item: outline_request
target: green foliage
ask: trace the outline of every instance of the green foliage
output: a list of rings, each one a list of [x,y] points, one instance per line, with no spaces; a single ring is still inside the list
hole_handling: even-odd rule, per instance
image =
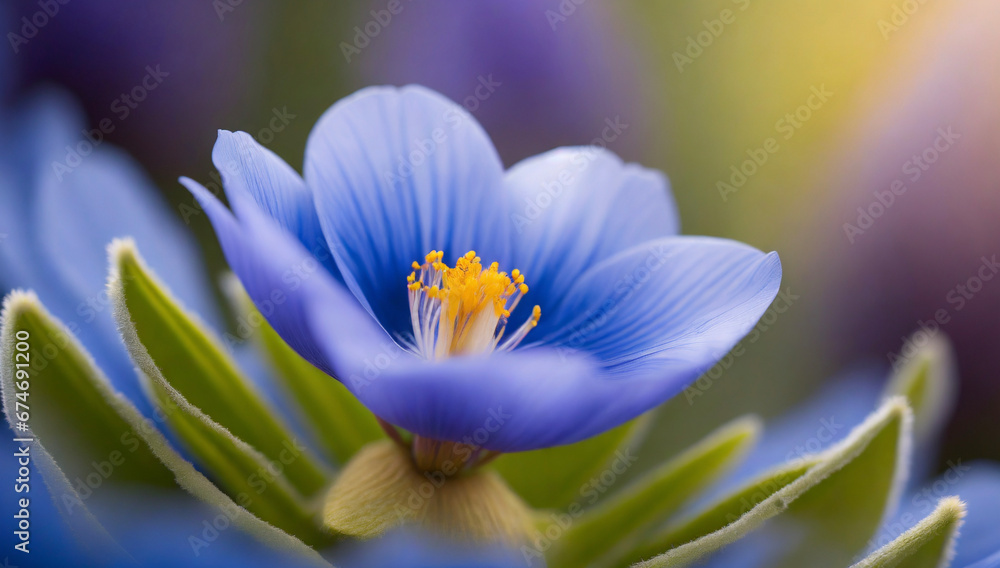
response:
[[[300,406],[317,436],[333,460],[344,465],[364,446],[385,437],[384,432],[373,415],[338,381],[316,368],[290,348],[270,326],[251,301],[236,278],[231,274],[225,279],[223,287],[242,320],[257,324],[256,329],[248,327],[269,357],[278,377]]]
[[[874,552],[850,568],[938,568],[947,566],[951,558],[955,540],[965,514],[965,505],[956,497],[948,497],[940,500],[935,510],[927,517],[884,547]]]
[[[141,415],[127,399],[116,393],[86,351],[64,325],[48,313],[32,293],[13,292],[4,302],[1,346],[3,361],[14,361],[19,342],[27,343],[31,365],[29,375],[30,431],[23,435],[35,437],[41,473],[63,517],[82,544],[109,561],[126,555],[88,509],[91,504],[120,499],[115,487],[136,485],[165,490],[178,489],[178,498],[189,498],[181,489],[211,506],[245,531],[273,547],[325,564],[316,552],[295,537],[262,521],[239,506],[174,450],[152,422]],[[18,423],[17,393],[25,391],[13,367],[5,365],[2,369],[2,388],[5,410],[12,425]],[[106,473],[100,487],[82,486],[79,481],[94,473],[95,463]]]
[[[573,444],[520,453],[505,454],[496,459],[493,466],[516,492],[531,506],[540,509],[556,509],[565,507],[580,497],[581,488],[592,478],[605,469],[617,458],[615,454],[639,446],[655,413],[650,412],[634,420],[594,437]]]
[[[682,504],[695,496],[741,458],[756,440],[760,429],[759,421],[754,418],[743,418],[725,426],[685,452],[650,472],[620,492],[603,501],[595,508],[587,511],[569,527],[548,556],[549,566],[553,568],[582,566],[608,556],[621,556],[613,549],[632,540],[634,535],[642,534],[670,515]]]
[[[209,331],[181,309],[145,266],[131,242],[119,241],[111,245],[112,276],[109,282],[109,296],[113,301],[115,317],[130,354],[146,380],[146,387],[153,401],[188,449],[202,463],[222,489],[238,503],[264,520],[309,542],[323,540],[313,518],[314,513],[304,497],[316,494],[326,484],[326,476],[310,455],[259,398]]]
[[[845,566],[861,549],[879,525],[886,510],[891,509],[898,497],[906,467],[911,425],[910,411],[903,400],[896,398],[887,402],[844,440],[813,459],[805,458],[808,468],[796,477],[787,464],[779,468],[782,477],[794,479],[758,502],[740,505],[740,509],[728,511],[726,525],[635,565],[645,568],[658,568],[686,566],[738,540],[773,519],[778,523],[793,523],[803,538],[797,540],[784,552],[782,566]],[[740,503],[730,495],[719,502],[734,505]],[[649,549],[635,551],[641,559]],[[717,506],[712,517],[719,520]],[[662,538],[675,531],[668,529]]]

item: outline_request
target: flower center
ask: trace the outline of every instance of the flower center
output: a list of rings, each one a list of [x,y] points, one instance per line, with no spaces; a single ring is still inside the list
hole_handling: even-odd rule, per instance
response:
[[[514,269],[510,274],[500,271],[496,262],[484,269],[474,250],[457,259],[454,268],[442,263],[443,251],[432,251],[426,255],[424,264],[413,262],[413,271],[408,277],[409,302],[413,332],[412,350],[425,358],[440,360],[456,354],[487,353],[497,350],[509,351],[518,345],[539,320],[541,311],[539,305],[534,307],[530,318],[507,338],[503,340],[508,318],[528,289],[520,270]]]

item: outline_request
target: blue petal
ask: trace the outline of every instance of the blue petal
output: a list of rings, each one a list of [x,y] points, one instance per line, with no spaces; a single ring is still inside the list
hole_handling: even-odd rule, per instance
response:
[[[966,565],[965,568],[1000,568],[1000,548],[995,553],[983,559],[972,564]],[[960,565],[955,564],[956,568],[960,568]]]
[[[8,147],[0,165],[0,220],[9,238],[0,249],[4,285],[34,289],[46,306],[74,332],[119,390],[134,400],[143,412],[151,411],[134,378],[134,368],[123,347],[113,321],[105,288],[107,271],[106,246],[114,237],[133,236],[150,263],[184,302],[210,322],[218,320],[210,290],[204,280],[195,243],[160,201],[156,191],[132,160],[105,142],[95,144],[84,137],[80,113],[71,99],[57,91],[45,91],[29,100],[13,124],[14,132],[0,138],[20,142]]]
[[[132,236],[149,264],[184,303],[208,321],[215,323],[219,321],[208,283],[205,278],[198,248],[186,230],[181,227],[133,160],[117,149],[102,146],[84,158],[79,166],[60,181],[52,177],[43,180],[40,187],[37,222],[42,246],[55,262],[63,278],[75,288],[80,298],[98,302],[97,311],[108,310],[107,301],[102,302],[108,272],[106,246],[116,237]]]
[[[334,274],[339,277],[320,225],[311,194],[304,181],[286,162],[269,150],[261,146],[247,133],[221,130],[213,152],[213,162],[223,177],[225,189],[231,200],[234,192],[240,192],[252,199],[283,228],[298,238],[301,243]]]
[[[531,348],[479,357],[458,357],[432,363],[401,351],[386,338],[364,332],[335,342],[340,324],[327,315],[336,312],[338,306],[315,306],[311,313],[314,338],[320,341],[339,378],[372,412],[392,423],[427,437],[451,440],[470,440],[487,448],[502,451],[520,451],[574,442],[620,424],[669,399],[724,353],[750,329],[776,293],[781,270],[776,257],[728,241],[677,237],[655,242],[657,252],[669,261],[639,290],[615,313],[581,346],[563,342],[561,348]],[[568,298],[571,306],[596,296],[597,306],[605,305],[602,284],[586,277],[580,283],[586,290]],[[631,250],[600,268],[619,275],[621,265],[643,264],[649,249],[641,248],[642,256]],[[667,295],[669,308],[653,305]],[[493,430],[500,414],[507,415],[502,426]],[[652,313],[661,319],[651,323],[642,318]],[[657,301],[632,302],[644,294]],[[670,323],[673,334],[664,334],[663,322]],[[716,268],[694,268],[700,261]],[[612,277],[607,292],[617,291]]]
[[[338,102],[326,112],[312,131],[306,148],[305,179],[313,192],[322,226],[347,285],[389,331],[410,332],[405,279],[414,260],[422,260],[430,250],[443,250],[449,263],[469,250],[477,250],[486,262],[496,260],[506,265],[511,231],[504,215],[507,201],[501,190],[503,172],[501,162],[485,132],[466,110],[426,88],[411,86],[399,89],[387,87],[365,89]]]
[[[242,194],[234,194],[232,203],[239,216],[239,220],[205,188],[193,180],[182,178],[181,182],[196,197],[211,221],[230,267],[239,278],[249,296],[277,333],[298,353],[325,372],[333,374],[333,367],[324,352],[319,347],[308,326],[309,314],[322,305],[330,310],[321,315],[334,324],[333,331],[327,339],[340,345],[359,338],[386,336],[369,314],[362,309],[354,297],[330,275],[302,245]]]
[[[598,358],[610,372],[618,374],[642,373],[669,378],[682,386],[704,372],[751,330],[777,294],[781,277],[780,261],[775,253],[765,254],[749,246],[732,241],[703,237],[668,237],[645,243],[622,252],[590,268],[554,307],[543,306],[542,323],[550,313],[549,321],[539,326],[539,341],[562,348],[584,351]]]
[[[363,542],[349,543],[337,550],[338,554],[332,561],[338,566],[350,566],[354,568],[382,568],[389,566],[396,568],[527,568],[522,552],[511,549],[507,550],[496,545],[483,547],[474,543],[444,540],[439,536],[420,532],[410,529],[399,529],[379,538]]]
[[[73,136],[83,128],[82,112],[71,98],[61,91],[43,90],[18,107],[2,114],[3,123],[0,129],[0,232],[3,246],[0,246],[0,283],[8,287],[34,287],[42,298],[66,293],[54,274],[49,271],[49,263],[42,255],[33,225],[37,191],[40,180],[53,175],[52,164],[65,161],[66,145],[74,141]],[[45,289],[51,282],[54,294]]]
[[[623,162],[611,152],[597,147],[557,149],[522,161],[507,171],[504,188],[511,193],[512,207],[510,221],[515,233],[515,266],[525,273],[531,294],[527,299],[546,307],[565,293],[573,282],[588,268],[621,251],[657,238],[676,235],[679,229],[679,220],[667,179],[659,172]]]
[[[603,373],[598,361],[582,354],[546,348],[523,349],[486,356],[456,357],[437,362],[424,360],[401,350],[385,336],[381,338],[366,332],[346,335],[338,329],[341,324],[329,316],[337,307],[317,305],[311,312],[314,337],[322,343],[338,377],[372,413],[407,430],[436,439],[463,441],[498,451],[523,451],[575,442],[624,423],[677,394],[684,384],[673,375],[621,378]]]

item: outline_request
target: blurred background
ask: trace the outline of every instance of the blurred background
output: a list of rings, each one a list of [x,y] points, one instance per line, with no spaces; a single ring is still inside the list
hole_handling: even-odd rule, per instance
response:
[[[122,0],[5,0],[8,57],[0,59],[4,103],[12,103],[43,85],[59,85],[78,97],[92,125],[111,124],[107,140],[126,149],[144,166],[180,218],[191,197],[175,180],[183,174],[209,184],[216,180],[210,157],[217,129],[243,130],[299,168],[310,127],[330,104],[365,85],[422,83],[463,104],[488,130],[507,165],[555,146],[602,142],[626,159],[665,171],[671,179],[685,233],[730,237],[782,255],[784,280],[782,296],[738,351],[662,411],[643,460],[647,464],[696,439],[725,418],[752,411],[772,418],[851,369],[872,369],[873,381],[885,376],[915,330],[946,334],[954,341],[962,384],[959,402],[940,459],[1000,458],[1000,277],[1000,156],[1000,5],[991,0],[704,0],[699,2],[563,0],[304,2],[221,0],[126,1]],[[224,270],[221,257],[204,216],[185,219],[203,243],[211,270]]]

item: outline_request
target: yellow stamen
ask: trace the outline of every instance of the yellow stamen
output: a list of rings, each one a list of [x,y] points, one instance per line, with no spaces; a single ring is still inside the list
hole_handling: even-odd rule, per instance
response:
[[[413,349],[427,358],[442,359],[456,354],[489,352],[497,349],[512,350],[539,321],[541,307],[535,306],[531,317],[510,337],[501,344],[508,319],[522,297],[528,290],[523,273],[514,268],[509,275],[499,269],[499,264],[494,262],[484,269],[481,258],[472,250],[457,259],[454,268],[442,262],[444,252],[434,250],[426,255],[424,264],[412,263],[413,271],[407,278],[410,297],[411,318],[414,330]]]

